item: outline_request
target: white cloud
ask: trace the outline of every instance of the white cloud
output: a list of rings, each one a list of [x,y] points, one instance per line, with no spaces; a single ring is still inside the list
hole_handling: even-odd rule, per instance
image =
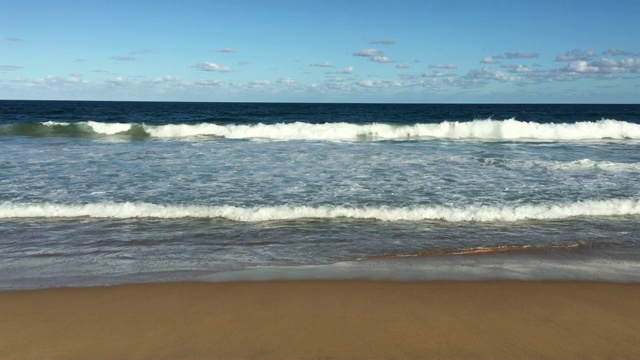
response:
[[[487,64],[493,64],[497,63],[497,61],[494,57],[490,56],[489,56],[481,59],[480,63]]]
[[[106,83],[113,86],[124,86],[129,85],[130,82],[126,79],[122,77],[116,76],[112,77],[111,77],[106,80]]]
[[[417,76],[412,74],[406,73],[400,73],[399,76],[402,80],[412,80],[417,78]]]
[[[277,81],[278,84],[281,84],[289,86],[296,85],[297,83],[294,79],[288,78],[282,78]]]
[[[377,80],[363,80],[356,83],[358,86],[368,88],[384,88],[401,87],[404,85],[402,82],[393,80],[385,80],[381,81]]]
[[[559,71],[570,73],[583,74],[587,73],[594,74],[604,74],[627,73],[636,73],[640,72],[640,59],[636,59],[630,58],[618,61],[610,59],[604,58],[600,60],[589,62],[583,60],[571,62],[564,67],[559,69]]]
[[[640,54],[629,51],[622,50],[614,48],[610,48],[610,49],[604,51],[601,53],[605,55],[616,56],[633,56],[640,55]]]
[[[371,58],[371,62],[372,61],[380,63],[390,63],[394,62],[393,60],[385,56],[375,56]]]
[[[372,61],[380,63],[390,63],[394,62],[393,60],[385,56],[383,51],[378,50],[374,48],[369,48],[371,49],[367,49],[353,53],[354,56],[367,57]]]
[[[343,78],[338,77],[333,78],[325,80],[323,84],[326,89],[334,91],[351,91],[351,87],[349,83],[345,82]]]
[[[230,68],[225,66],[221,66],[215,63],[203,62],[204,63],[199,63],[192,66],[192,67],[202,71],[217,72],[230,72],[231,70]]]
[[[354,72],[354,68],[353,66],[349,66],[345,68],[338,72],[340,74],[352,74]]]
[[[137,60],[137,58],[132,56],[112,56],[111,59],[117,61],[133,61]]]
[[[443,77],[444,75],[442,72],[438,71],[431,71],[433,72],[429,73],[422,74],[422,77],[430,78]]]
[[[377,56],[384,56],[384,52],[378,50],[374,48],[370,48],[353,53],[354,56],[369,57],[371,58]]]
[[[235,53],[236,51],[235,49],[231,48],[224,48],[216,50],[216,52],[225,53]]]
[[[537,58],[539,54],[535,53],[533,53],[521,51],[516,53],[508,52],[504,53],[504,58],[509,59],[513,59],[532,58]]]
[[[532,69],[525,65],[519,64],[504,64],[499,67],[504,68],[509,70],[506,71],[513,73],[527,73],[532,71]]]
[[[443,83],[452,86],[456,86],[468,88],[471,87],[478,87],[487,85],[490,82],[498,82],[502,83],[507,82],[511,82],[518,83],[522,82],[522,78],[510,75],[506,72],[500,71],[493,71],[488,67],[486,66],[481,69],[474,69],[469,71],[466,75],[456,78],[448,77],[450,78],[443,79]]]
[[[400,64],[396,65],[396,68],[401,69],[405,69],[410,68],[410,66],[406,64]]]
[[[586,50],[575,49],[568,52],[562,53],[558,53],[556,57],[555,61],[566,62],[578,61],[580,60],[587,61],[592,59],[596,54],[595,50],[590,49]]]
[[[248,83],[248,86],[252,88],[263,88],[271,84],[271,81],[269,80],[255,80]]]
[[[220,87],[224,86],[224,82],[217,80],[208,79],[206,80],[199,80],[194,83],[199,86],[214,87]]]
[[[480,63],[485,64],[496,64],[498,59],[525,59],[536,58],[540,55],[538,53],[534,53],[522,51],[517,52],[506,52],[502,54],[490,56],[485,57],[480,60]]]
[[[158,83],[177,82],[182,80],[180,78],[169,75],[164,75],[166,76],[154,78],[154,79],[148,82],[152,83]]]
[[[315,67],[323,67],[327,68],[330,67],[334,67],[334,65],[329,62],[325,62],[323,63],[319,63],[311,64],[308,66]]]
[[[453,64],[432,64],[434,65],[429,65],[429,68],[448,69],[457,69],[457,65]]]

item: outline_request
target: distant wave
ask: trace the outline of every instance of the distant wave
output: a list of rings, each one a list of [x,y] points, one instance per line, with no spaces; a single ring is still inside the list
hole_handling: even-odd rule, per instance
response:
[[[290,123],[242,125],[235,124],[221,125],[213,123],[153,125],[134,123],[105,123],[92,121],[75,123],[55,122],[20,124],[0,127],[0,135],[101,137],[108,136],[122,136],[134,138],[158,138],[173,139],[207,137],[214,137],[230,139],[303,140],[328,140],[337,141],[374,140],[466,139],[490,141],[516,141],[539,140],[548,141],[640,139],[640,124],[608,119],[592,122],[562,123],[540,123],[519,121],[515,119],[499,120],[485,119],[466,122],[444,122],[432,124],[424,123],[409,125],[398,125],[379,123],[364,124],[344,123],[328,123],[316,124],[300,122]]]
[[[245,207],[229,206],[161,205],[146,203],[118,203],[66,204],[45,203],[41,204],[9,203],[0,203],[0,218],[73,218],[80,217],[103,218],[161,218],[168,219],[191,218],[221,218],[243,222],[256,222],[282,220],[351,218],[352,219],[372,219],[384,221],[409,221],[438,220],[454,222],[476,221],[483,222],[559,219],[584,216],[615,216],[640,214],[640,199],[614,199],[598,201],[583,201],[567,203],[513,206],[480,206],[458,207],[435,206],[393,207],[382,206],[374,207],[321,206],[286,206]]]

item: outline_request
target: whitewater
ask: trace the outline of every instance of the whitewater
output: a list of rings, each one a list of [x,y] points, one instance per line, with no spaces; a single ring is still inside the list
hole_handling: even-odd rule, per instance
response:
[[[180,103],[0,101],[0,288],[101,285],[128,282],[282,277],[430,279],[575,279],[640,282],[640,107],[636,105],[464,105]]]
[[[300,122],[271,124],[233,125],[224,125],[209,123],[153,125],[141,123],[107,123],[92,121],[72,123],[50,121],[34,124],[30,129],[6,127],[0,130],[0,134],[39,135],[72,135],[76,134],[93,135],[140,135],[152,138],[173,139],[201,137],[217,137],[231,139],[304,140],[352,141],[357,140],[401,140],[440,139],[502,141],[515,140],[537,140],[556,141],[579,140],[640,140],[640,125],[622,121],[606,119],[573,123],[543,123],[520,121],[512,118],[504,120],[485,119],[462,122],[458,121],[427,124],[400,125],[379,123],[363,124],[343,123],[310,123]]]
[[[142,203],[107,203],[72,205],[56,204],[0,204],[0,218],[74,218],[79,217],[128,219],[133,218],[150,218],[169,219],[192,218],[220,218],[243,222],[257,222],[283,220],[348,218],[353,219],[371,219],[385,221],[407,221],[438,220],[454,222],[463,221],[494,222],[506,222],[528,220],[561,219],[574,217],[640,215],[640,199],[616,199],[605,201],[587,201],[565,204],[533,205],[495,207],[483,206],[474,206],[466,208],[447,207],[443,206],[398,208],[384,207],[344,207],[324,206],[320,207],[302,206],[278,206],[243,208],[235,206],[172,206]]]

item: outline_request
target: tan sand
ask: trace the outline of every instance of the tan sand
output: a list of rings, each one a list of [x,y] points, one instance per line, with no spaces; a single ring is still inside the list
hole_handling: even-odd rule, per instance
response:
[[[576,282],[419,282],[413,283],[354,281],[274,281],[266,282],[156,284],[0,292],[0,359],[640,359],[640,285]]]

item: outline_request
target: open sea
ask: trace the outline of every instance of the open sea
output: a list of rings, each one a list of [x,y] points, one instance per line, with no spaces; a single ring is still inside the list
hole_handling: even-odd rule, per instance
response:
[[[0,289],[101,285],[134,282],[292,278],[362,278],[404,280],[463,279],[586,280],[640,282],[640,105],[344,104],[108,102],[52,101],[0,101]]]

